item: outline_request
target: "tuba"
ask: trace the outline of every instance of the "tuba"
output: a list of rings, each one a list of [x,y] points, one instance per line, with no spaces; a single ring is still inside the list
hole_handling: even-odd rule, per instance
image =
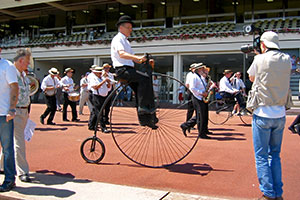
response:
[[[29,95],[31,96],[35,94],[38,90],[39,88],[39,83],[37,79],[35,78],[35,74],[31,73],[29,75],[28,73],[26,77],[29,79],[30,94]]]

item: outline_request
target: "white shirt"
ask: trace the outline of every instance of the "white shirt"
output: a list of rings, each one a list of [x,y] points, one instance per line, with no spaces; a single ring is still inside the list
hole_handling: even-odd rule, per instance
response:
[[[95,95],[99,95],[105,97],[108,95],[109,89],[108,91],[107,83],[105,83],[99,88],[97,89],[99,90],[97,90],[92,87],[98,85],[105,79],[102,77],[100,78],[95,75],[91,77],[90,76],[89,83],[89,84],[91,88],[92,93]]]
[[[233,87],[238,90],[242,90],[240,89],[245,88],[245,85],[242,79],[234,78],[232,84],[233,82]]]
[[[83,84],[88,84],[88,82],[87,77],[83,77],[80,81],[80,86],[81,86],[80,90],[81,94],[83,92],[87,92],[88,90],[88,86],[84,87],[83,88]]]
[[[95,75],[92,71],[87,77],[87,84],[88,82],[87,90],[91,91],[91,87],[90,82],[94,77]]]
[[[43,80],[41,86],[41,88],[44,92],[47,86],[48,87],[52,87],[53,85],[54,89],[55,87],[56,89],[59,84],[59,79],[56,77],[55,76],[53,80],[50,74],[46,76]]]
[[[153,78],[153,91],[155,92],[159,92],[159,80],[158,79],[154,80]]]
[[[10,93],[11,89],[10,88],[10,84],[18,82],[16,69],[13,64],[9,61],[4,59],[0,59],[0,86],[1,84],[0,91],[0,97],[1,95],[0,102],[0,116],[5,116],[9,113],[8,112],[10,105]]]
[[[110,84],[111,84],[111,87],[107,89],[109,90],[107,91],[111,91],[112,89],[112,85],[115,83],[112,81],[115,81],[114,77],[112,73],[108,72],[107,75],[108,73],[108,77],[111,81],[112,80]]]
[[[185,83],[186,87],[188,85],[190,85],[191,80],[194,73],[190,71],[191,72],[188,72],[187,76],[186,74],[186,79]]]
[[[197,99],[202,100],[202,94],[205,92],[207,83],[204,77],[200,76],[195,73],[194,72],[192,77],[191,75],[190,88],[189,88],[193,94]]]
[[[69,93],[70,92],[74,91],[74,84],[73,79],[67,76],[64,76],[60,81],[60,86],[62,87],[62,91],[65,92]],[[63,87],[67,87],[69,89],[68,91],[64,89],[66,88]]]
[[[132,61],[133,60],[120,58],[118,51],[123,50],[128,53],[130,54],[134,54],[134,53],[131,48],[131,46],[125,35],[119,32],[113,39],[111,43],[111,57],[113,64],[114,67],[124,66],[125,65],[134,67],[134,62]]]
[[[280,118],[285,116],[286,115],[285,106],[261,106],[259,107],[253,111],[253,115],[254,114],[261,117],[270,118]],[[257,59],[259,59],[262,57],[256,56],[255,57],[253,61],[253,62],[249,68],[247,72],[249,75],[250,76],[254,76],[254,78],[256,73],[257,67]],[[254,80],[255,82],[255,79]]]
[[[219,87],[219,91],[222,92],[226,92],[232,94],[236,92],[237,91],[238,91],[237,89],[233,88],[228,79],[226,76],[222,76],[224,77],[220,80]]]

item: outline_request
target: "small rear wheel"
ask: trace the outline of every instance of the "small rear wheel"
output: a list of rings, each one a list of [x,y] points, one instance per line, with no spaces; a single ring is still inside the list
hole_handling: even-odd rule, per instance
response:
[[[80,149],[81,155],[84,160],[89,163],[96,163],[100,162],[103,158],[105,154],[105,147],[103,142],[102,141],[102,140],[95,136],[88,138],[82,142]]]
[[[231,116],[231,112],[228,105],[222,100],[217,100],[210,102],[208,108],[209,110],[209,121],[214,124],[217,125],[221,125],[225,123],[230,117]]]

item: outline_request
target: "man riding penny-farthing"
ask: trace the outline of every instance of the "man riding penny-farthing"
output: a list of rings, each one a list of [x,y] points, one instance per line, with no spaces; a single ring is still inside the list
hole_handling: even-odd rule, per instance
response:
[[[112,134],[114,141],[119,149],[127,158],[136,163],[148,167],[164,167],[169,166],[178,162],[187,156],[195,146],[199,136],[197,131],[189,133],[186,137],[182,132],[179,125],[184,121],[188,103],[186,96],[189,89],[180,81],[168,75],[153,72],[154,62],[150,55],[142,56],[135,55],[128,40],[132,30],[133,23],[129,16],[122,16],[117,23],[118,33],[113,39],[111,45],[111,57],[116,74],[116,79],[122,83],[119,87],[116,87],[112,93],[108,96],[99,113],[98,119],[101,119],[106,103],[110,101],[112,105],[109,118],[110,120],[108,130]],[[94,136],[85,140],[81,146],[81,154],[87,162],[96,163],[101,161],[104,156],[105,148],[103,143],[96,135],[99,122],[96,124]],[[115,103],[121,94],[122,89],[128,86],[134,91],[135,101],[126,101],[123,106],[119,106]],[[156,100],[159,100],[159,107],[155,107],[155,100],[152,81],[152,75],[156,75],[159,83],[159,89]],[[183,105],[178,102],[177,89],[181,87],[185,87],[184,101]],[[133,63],[141,64],[138,69]]]

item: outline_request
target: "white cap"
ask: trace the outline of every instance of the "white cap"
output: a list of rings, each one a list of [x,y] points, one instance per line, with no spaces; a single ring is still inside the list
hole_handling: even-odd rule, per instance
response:
[[[261,37],[260,40],[263,41],[266,46],[266,47],[271,48],[273,48],[280,49],[279,44],[279,38],[277,33],[270,31],[266,31],[268,32],[264,32]]]

